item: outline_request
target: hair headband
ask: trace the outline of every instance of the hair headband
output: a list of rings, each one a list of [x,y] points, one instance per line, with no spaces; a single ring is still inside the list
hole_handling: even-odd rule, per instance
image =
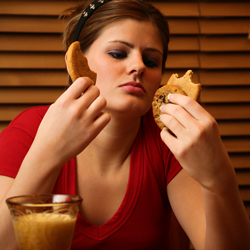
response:
[[[74,41],[77,41],[79,38],[79,36],[84,25],[86,21],[92,14],[95,10],[107,2],[112,1],[110,0],[94,0],[85,10],[81,16],[76,27],[75,35],[74,37]]]

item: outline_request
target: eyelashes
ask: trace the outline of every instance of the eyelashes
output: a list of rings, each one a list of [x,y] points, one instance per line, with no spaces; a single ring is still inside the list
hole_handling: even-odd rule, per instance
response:
[[[157,67],[158,65],[154,60],[150,59],[143,59],[144,64],[148,67],[153,68]]]
[[[120,60],[127,58],[127,53],[123,51],[112,51],[108,52],[109,55],[115,59]],[[144,63],[146,67],[153,68],[158,66],[158,64],[155,59],[152,58],[148,56],[144,56],[143,59],[143,63]]]
[[[127,57],[127,53],[120,51],[112,51],[108,53],[110,56],[116,59],[123,59]]]

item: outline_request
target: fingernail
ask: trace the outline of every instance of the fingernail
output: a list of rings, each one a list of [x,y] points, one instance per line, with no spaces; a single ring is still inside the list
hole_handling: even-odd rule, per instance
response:
[[[170,102],[171,95],[173,94],[169,93],[168,95],[168,99]]]

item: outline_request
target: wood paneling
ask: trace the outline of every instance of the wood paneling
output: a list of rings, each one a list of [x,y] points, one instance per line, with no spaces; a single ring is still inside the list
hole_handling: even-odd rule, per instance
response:
[[[0,104],[22,104],[33,103],[48,104],[52,103],[62,94],[65,89],[64,87],[58,88],[50,87],[49,89],[47,88],[36,87],[32,88],[28,87],[15,87],[9,88],[7,87],[0,90]]]
[[[0,14],[11,15],[25,15],[30,16],[28,15],[45,16],[57,16],[61,14],[64,10],[72,6],[77,4],[79,1],[54,1],[44,0],[46,1],[40,0],[36,1],[28,0],[16,1],[8,0],[4,0],[6,1],[1,1],[0,10]]]
[[[230,153],[229,155],[232,163],[235,169],[249,169],[250,167],[250,154],[248,153]],[[250,195],[250,192],[249,193]]]
[[[181,34],[179,35],[188,34],[199,34],[199,20],[198,22],[197,18],[170,18],[168,17],[166,18],[169,24],[170,33],[173,34]]]
[[[204,52],[226,52],[230,51],[231,52],[242,51],[246,52],[246,51],[250,52],[250,41],[245,34],[244,35],[234,36],[230,35],[218,36],[201,36],[200,39],[200,50]]]
[[[204,103],[226,103],[224,102],[231,103],[237,103],[250,102],[250,88],[248,87],[233,87],[229,86],[231,87],[213,87],[206,88],[204,87],[201,93],[201,102]]]
[[[21,52],[1,52],[0,55],[0,69],[54,69],[65,69],[66,65],[65,66],[64,55],[63,53],[59,53],[51,52],[52,53],[38,52],[33,53],[25,52],[27,53]]]
[[[194,68],[199,68],[199,54],[194,52],[195,53],[191,53],[181,52],[183,53],[175,52],[170,52],[168,56],[168,59],[166,63],[166,68],[169,69],[189,68],[196,69]]]
[[[250,171],[246,170],[244,171],[237,171],[236,174],[237,180],[239,185],[247,186],[250,185]],[[245,196],[249,197],[249,194],[245,191],[247,190],[244,190]],[[247,201],[249,201],[248,198]]]
[[[215,34],[219,35],[232,34],[248,34],[249,28],[249,18],[245,17],[247,18],[210,18],[212,19],[206,18],[201,18],[199,22],[200,26],[200,33],[203,34]]]
[[[249,202],[250,200],[250,193],[248,192],[248,188],[247,188],[243,186],[242,186],[240,190],[241,198],[246,201]]]
[[[25,105],[20,104],[16,105],[12,104],[8,105],[5,104],[0,106],[0,121],[10,121],[15,118],[18,114],[30,107],[32,107],[32,105]]]
[[[250,70],[248,69],[221,69],[217,70],[209,69],[207,70],[201,70],[199,71],[200,81],[201,81],[203,86],[235,86],[250,85],[250,80],[249,82],[250,76]]]
[[[30,52],[28,51],[47,52],[49,51],[54,52],[62,52],[64,51],[62,43],[62,38],[60,34],[43,34],[37,33],[33,34],[27,33],[28,34],[12,33],[2,33],[4,34],[0,34],[0,51],[8,51],[12,52],[15,51],[19,51]]]
[[[155,7],[160,9],[163,14],[170,17],[172,16],[177,17],[175,16],[182,17],[198,17],[199,15],[199,7],[198,3],[192,2],[177,2],[172,1],[168,2],[162,2],[158,3],[156,2],[152,4],[155,6]]]
[[[1,122],[0,125],[0,131],[4,130],[9,124],[9,122]]]
[[[233,121],[235,120],[232,120],[228,121],[218,121],[219,129],[221,135],[224,136],[250,136],[250,120],[239,120]]]
[[[246,120],[250,119],[250,103],[214,103],[208,104],[202,103],[203,106],[215,119],[220,120],[231,120],[233,119],[234,121],[239,120]]]
[[[248,2],[234,1],[236,2],[223,2],[219,1],[217,2],[209,2],[211,3],[205,2],[201,2],[199,3],[200,9],[200,14],[201,16],[218,17],[249,17],[250,11],[250,3]]]
[[[68,75],[66,71],[66,69],[61,70],[59,69],[0,69],[0,87],[7,86],[68,86]]]
[[[51,16],[53,17],[45,16],[47,17],[39,16],[0,16],[0,21],[1,25],[0,28],[0,32],[10,32],[17,33],[15,32],[42,33],[61,33],[63,30],[63,22],[62,20],[58,20],[58,17]]]
[[[229,137],[222,137],[223,142],[229,154],[230,153],[250,153],[250,137],[248,136],[240,136],[236,137],[232,136],[227,136]]]
[[[210,52],[212,53],[200,53],[200,67],[203,69],[235,69],[250,68],[250,53],[246,52],[238,53],[239,52],[227,53],[216,53]]]

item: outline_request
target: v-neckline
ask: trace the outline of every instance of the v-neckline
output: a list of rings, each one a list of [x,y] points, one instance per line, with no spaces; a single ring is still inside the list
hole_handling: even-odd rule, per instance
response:
[[[143,177],[143,158],[139,151],[143,138],[141,129],[139,131],[135,141],[132,148],[130,161],[130,165],[129,178],[127,187],[126,192],[121,204],[115,214],[105,223],[99,226],[96,225],[84,219],[78,212],[78,216],[76,224],[76,230],[82,234],[90,238],[97,240],[102,240],[108,237],[114,233],[120,228],[121,228],[131,215],[135,207],[139,197],[142,185]],[[76,193],[76,189],[75,187],[74,193]]]

